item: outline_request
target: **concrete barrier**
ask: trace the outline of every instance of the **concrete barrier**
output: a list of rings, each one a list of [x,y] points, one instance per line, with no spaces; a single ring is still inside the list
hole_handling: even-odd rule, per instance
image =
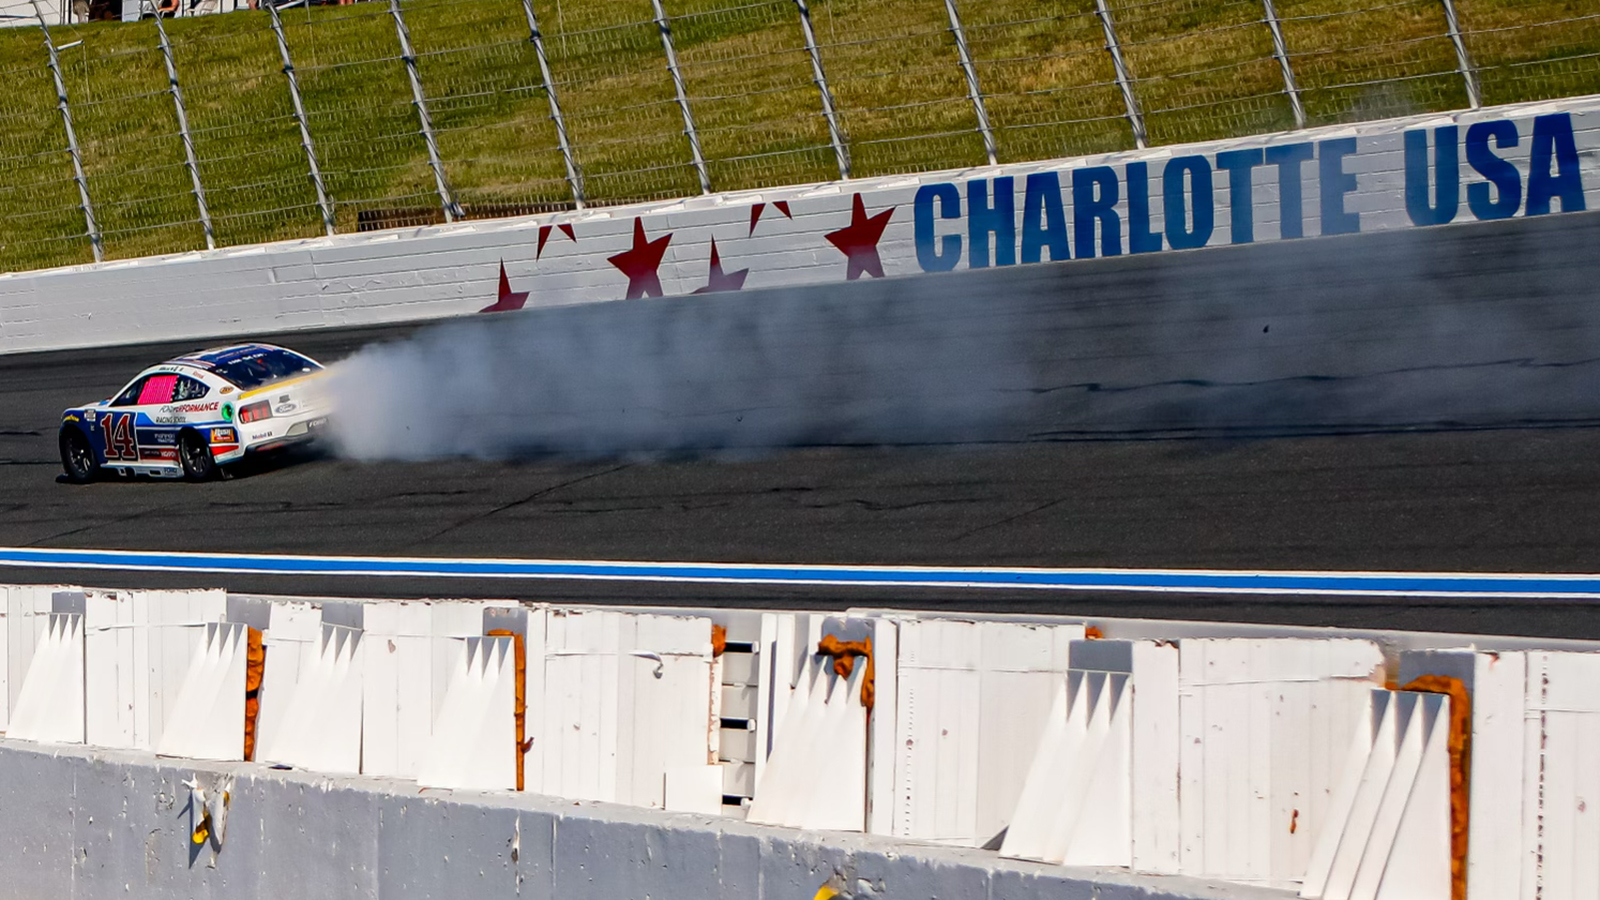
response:
[[[1600,205],[1600,98],[1584,97],[1089,157],[726,194],[536,217],[351,235],[0,275],[0,353],[430,319],[495,310],[791,285],[1280,240],[1582,210]]]
[[[1600,900],[1581,862],[1600,851],[1586,817],[1600,644],[1527,639],[1104,620],[1087,626],[1053,617],[985,616],[855,610],[841,614],[526,606],[434,601],[433,627],[402,661],[394,636],[362,628],[386,604],[234,597],[207,635],[267,622],[264,700],[289,692],[285,715],[257,724],[266,763],[240,762],[232,748],[180,762],[83,738],[82,725],[117,686],[117,644],[76,638],[76,660],[61,666],[58,626],[41,635],[10,732],[0,743],[0,897],[283,896],[813,897],[821,884],[853,897],[1072,896],[1092,882],[1092,897],[1286,896],[1282,894],[1470,900],[1539,896],[1540,885],[1558,885],[1567,900]],[[241,746],[247,729],[243,670],[195,684],[195,657],[151,655],[139,672],[152,688],[179,671],[189,679],[166,708],[167,735],[204,735],[204,748]],[[340,695],[271,633],[316,609],[325,647],[337,632],[348,700],[310,704],[306,694]],[[381,709],[363,710],[362,680],[444,648],[460,663],[372,694]],[[139,598],[122,592],[60,589],[51,597],[52,620],[71,620]],[[360,723],[429,719],[432,737],[415,727],[367,747]],[[1,587],[8,618],[37,610],[32,590]],[[397,757],[424,753],[414,780],[388,777]],[[724,750],[718,735],[742,726],[760,740]],[[492,643],[495,674],[463,680]],[[181,612],[212,594],[165,595]],[[27,728],[34,708],[50,711],[53,729]],[[293,687],[271,677],[284,664],[301,670]],[[469,616],[486,637],[454,634]]]
[[[725,818],[670,813],[522,794],[418,791],[414,783],[270,769],[261,765],[158,760],[140,752],[36,747],[0,739],[0,871],[6,873],[0,896],[22,900],[92,900],[116,898],[340,898],[643,900],[647,897],[741,900],[811,900],[825,884],[849,896],[887,900],[1094,898],[1109,900],[1283,900],[1288,894],[1187,878],[1141,878],[1112,870],[1069,869],[1000,859],[982,851],[910,845],[879,837],[766,829]],[[210,837],[198,845],[191,839],[188,783],[229,792],[228,810],[220,847]]]

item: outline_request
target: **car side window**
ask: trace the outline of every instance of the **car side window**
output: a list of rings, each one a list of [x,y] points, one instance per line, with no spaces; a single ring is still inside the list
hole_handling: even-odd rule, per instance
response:
[[[112,401],[111,405],[117,407],[137,405],[145,386],[152,376],[146,376],[135,380],[120,394]]]
[[[200,399],[209,392],[209,387],[197,379],[186,376],[179,376],[172,400],[176,402]]]
[[[155,373],[139,378],[112,402],[112,406],[127,406],[161,404],[170,403],[179,378],[176,374]]]

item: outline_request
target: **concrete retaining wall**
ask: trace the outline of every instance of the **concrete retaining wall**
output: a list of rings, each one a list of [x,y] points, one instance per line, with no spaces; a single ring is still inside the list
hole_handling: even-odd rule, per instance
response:
[[[1448,115],[1433,115],[1087,158],[813,185],[536,217],[351,235],[0,276],[0,353],[441,318],[497,308],[572,304],[656,295],[837,282],[853,279],[1394,229],[1450,222],[1569,212],[1600,205],[1600,98],[1590,97]],[[505,292],[498,289],[501,262],[508,276]]]
[[[728,900],[810,900],[825,882],[850,895],[886,900],[1084,898],[1159,900],[1163,898],[1286,898],[1290,894],[1183,878],[1139,878],[1115,871],[1079,870],[998,859],[985,852],[908,845],[879,838],[770,829],[712,817],[665,813],[533,796],[419,791],[413,783],[370,778],[335,778],[250,764],[174,763],[131,752],[39,747],[0,740],[0,896],[20,900],[90,900],[94,898],[340,898],[528,898],[618,900],[721,898]],[[234,777],[223,848],[190,843],[187,780],[209,786]]]

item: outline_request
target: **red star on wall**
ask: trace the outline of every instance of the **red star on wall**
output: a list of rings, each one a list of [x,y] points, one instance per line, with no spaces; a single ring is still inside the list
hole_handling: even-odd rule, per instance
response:
[[[752,204],[748,234],[752,234],[767,204],[763,202]],[[788,201],[775,201],[772,205],[787,218],[792,219],[792,214]]]
[[[847,280],[857,280],[863,272],[875,277],[885,277],[877,245],[894,211],[895,206],[873,216],[867,216],[860,192],[856,193],[853,200],[851,222],[847,227],[827,234],[826,239],[848,257]]]
[[[575,233],[572,224],[560,224],[555,226],[545,225],[539,227],[537,241],[536,260],[542,257],[542,253],[553,229],[558,228],[570,240],[575,242]]]
[[[512,292],[510,286],[507,274],[502,260],[500,266],[499,277],[498,296],[495,303],[478,311],[483,313],[516,310],[523,309],[530,292]]]
[[[713,237],[711,245],[710,268],[708,285],[697,289],[692,293],[699,294],[727,291],[740,291],[749,272],[749,268],[730,273],[724,273],[715,239]]]
[[[671,233],[652,241],[647,241],[641,218],[636,217],[634,226],[633,243],[629,250],[609,257],[608,261],[629,278],[629,284],[625,299],[637,299],[643,296],[660,297],[663,293],[658,273],[658,269],[671,238]]]

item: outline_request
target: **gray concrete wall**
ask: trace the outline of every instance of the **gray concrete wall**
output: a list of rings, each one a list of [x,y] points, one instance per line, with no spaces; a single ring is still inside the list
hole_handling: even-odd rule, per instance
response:
[[[22,900],[91,900],[97,898],[212,898],[276,900],[519,897],[555,900],[811,900],[824,882],[857,897],[879,900],[985,900],[1219,898],[1283,900],[1285,893],[1178,878],[1139,878],[1118,872],[1078,870],[1002,860],[988,852],[905,845],[879,838],[762,828],[731,820],[513,794],[420,792],[415,784],[371,778],[330,778],[250,764],[181,763],[127,752],[41,747],[0,740],[0,897]],[[187,779],[209,786],[233,776],[225,840],[220,849],[190,842]]]

